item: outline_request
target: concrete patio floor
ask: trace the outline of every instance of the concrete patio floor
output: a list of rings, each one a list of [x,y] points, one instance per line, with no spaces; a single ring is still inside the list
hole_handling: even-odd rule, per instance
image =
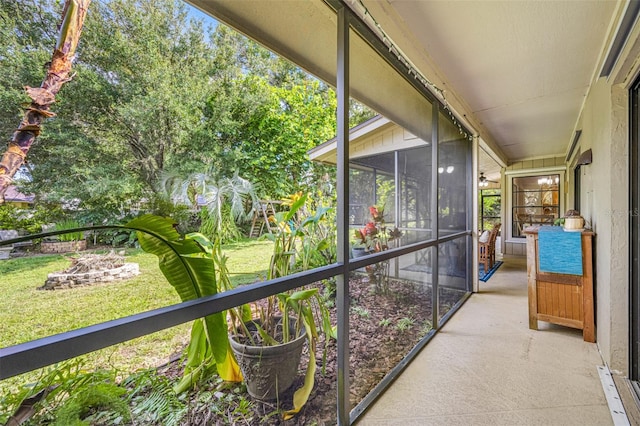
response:
[[[360,420],[358,426],[406,425],[609,425],[613,423],[597,369],[603,363],[596,344],[584,342],[581,331],[540,322],[538,331],[529,330],[528,323],[526,260],[522,258],[505,258],[503,264],[487,283],[480,283],[480,292],[472,296]]]

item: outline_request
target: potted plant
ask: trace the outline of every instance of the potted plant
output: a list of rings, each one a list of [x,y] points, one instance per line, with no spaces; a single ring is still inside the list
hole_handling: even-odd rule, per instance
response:
[[[384,216],[384,207],[372,206],[369,209],[371,215],[371,219],[363,228],[354,230],[354,236],[357,243],[365,247],[365,254],[375,253],[387,250],[390,242],[401,237],[402,233],[397,227],[391,230],[386,227]],[[385,293],[388,289],[388,271],[389,265],[388,261],[384,261],[365,266],[369,281],[375,284],[376,290]]]
[[[313,314],[313,298],[317,296],[317,288],[290,293],[284,293],[268,298],[267,307],[262,307],[257,318],[238,324],[235,333],[230,336],[231,347],[241,369],[249,394],[259,400],[273,400],[290,388],[297,375],[305,340],[309,343],[311,357],[305,381],[313,383],[316,367],[313,357],[315,353],[315,343],[318,337]],[[304,386],[297,393],[302,396],[305,392]],[[309,393],[314,385],[310,385]],[[307,393],[304,402],[309,397]]]
[[[361,242],[357,239],[351,242],[351,248],[352,258],[358,258],[366,255],[370,253],[369,252],[366,245]]]
[[[276,294],[268,298],[254,309],[253,319],[246,319],[247,308],[236,310],[234,330],[230,337],[231,347],[240,366],[249,393],[255,398],[262,400],[274,400],[290,387],[296,377],[304,343],[308,343],[310,357],[303,385],[295,391],[293,399],[294,408],[284,413],[284,420],[291,418],[304,406],[314,386],[316,368],[315,355],[319,329],[329,337],[335,337],[335,330],[331,325],[328,310],[319,294],[318,287]],[[284,202],[290,206],[289,211],[277,213],[269,219],[277,225],[276,233],[264,235],[275,243],[269,269],[268,280],[287,275],[299,267],[308,266],[306,259],[309,254],[309,241],[315,241],[316,250],[320,250],[327,244],[324,239],[314,240],[310,230],[317,229],[318,224],[330,209],[320,208],[312,215],[304,210],[308,196],[297,193]]]

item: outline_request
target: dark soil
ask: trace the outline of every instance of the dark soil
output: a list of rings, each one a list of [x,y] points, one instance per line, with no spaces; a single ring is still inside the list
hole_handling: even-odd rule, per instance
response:
[[[349,317],[350,337],[350,401],[352,409],[382,380],[431,329],[431,286],[410,281],[390,279],[387,291],[383,293],[367,280],[366,275],[355,275],[350,281],[350,292],[351,308]],[[253,400],[242,386],[236,393],[253,402],[249,408],[240,413],[237,407],[229,406],[225,415],[214,414],[204,406],[189,414],[189,424],[226,425],[230,424],[247,425],[336,425],[337,377],[337,353],[335,341],[329,341],[324,374],[322,370],[325,341],[321,338],[317,345],[316,361],[318,366],[314,388],[306,405],[292,420],[283,421],[279,411],[291,409],[293,392],[302,385],[308,361],[308,348],[305,348],[298,378],[280,400],[267,403]],[[460,299],[464,293],[446,289],[440,294],[442,315]],[[173,363],[161,372],[169,376],[181,376],[179,363]],[[335,309],[331,308],[332,322],[335,324]]]

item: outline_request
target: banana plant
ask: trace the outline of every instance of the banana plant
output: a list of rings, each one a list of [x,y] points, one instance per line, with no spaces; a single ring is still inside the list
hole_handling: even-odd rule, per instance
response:
[[[175,289],[182,301],[186,301],[216,294],[226,286],[230,286],[224,261],[217,246],[201,234],[196,233],[188,234],[183,237],[175,230],[176,223],[170,219],[152,215],[144,215],[129,222],[125,227],[136,230],[141,248],[147,252],[158,256],[160,269],[169,282]],[[214,366],[222,379],[235,382],[242,381],[242,374],[229,346],[225,312],[219,312],[194,321],[191,333],[191,338],[187,350],[186,366],[183,378],[174,388],[177,394],[189,389],[201,377]],[[215,258],[221,259],[224,263],[216,265]]]
[[[171,219],[149,214],[138,217],[124,225],[102,225],[59,230],[32,235],[31,239],[63,234],[103,229],[118,229],[136,232],[141,248],[147,252],[158,256],[160,269],[168,281],[174,288],[183,302],[206,296],[210,296],[231,288],[226,265],[226,258],[222,253],[219,243],[213,243],[202,234],[194,233],[181,236],[176,230],[177,223]],[[226,318],[226,312],[220,312],[195,320],[192,326],[191,337],[187,350],[186,366],[183,378],[174,388],[177,394],[189,389],[203,376],[215,369],[223,380],[233,382],[241,382],[243,378],[238,364],[230,348]],[[243,306],[231,311],[232,318],[249,319],[248,307]]]

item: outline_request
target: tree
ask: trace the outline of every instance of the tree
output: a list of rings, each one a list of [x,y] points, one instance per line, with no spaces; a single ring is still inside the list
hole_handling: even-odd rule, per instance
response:
[[[82,78],[68,101],[75,103],[77,125],[85,135],[93,138],[103,152],[118,154],[130,172],[134,173],[152,192],[161,171],[169,164],[188,154],[191,133],[201,117],[199,111],[208,93],[209,48],[199,22],[187,19],[187,12],[183,4],[167,0],[142,0],[134,2],[115,0],[98,6],[87,24],[86,42],[80,53]]]
[[[23,164],[27,154],[41,129],[41,124],[46,118],[54,116],[49,107],[54,103],[58,92],[66,82],[70,80],[71,67],[90,0],[67,0],[62,11],[62,23],[60,29],[60,34],[47,70],[46,76],[39,88],[24,87],[31,102],[0,161],[0,204],[4,201],[4,194],[11,183],[13,177]]]
[[[17,2],[9,0],[0,0],[0,44],[3,48],[0,59],[0,134],[3,140],[9,140],[24,113],[20,105],[30,101],[24,90],[25,85],[34,86],[40,84],[46,74],[46,70],[43,66],[51,58],[51,46],[55,45],[56,39],[55,28],[60,16],[61,10],[41,8],[30,2]]]
[[[223,26],[217,26],[214,36],[216,51],[216,73],[213,82],[214,90],[203,111],[205,120],[199,130],[198,138],[198,151],[214,153],[210,157],[210,164],[220,176],[230,176],[236,172],[255,183],[257,192],[261,197],[280,198],[302,189],[306,190],[310,184],[326,173],[325,168],[309,161],[305,151],[335,136],[335,93],[326,85],[287,61],[276,56],[242,36]]]
[[[42,136],[45,143],[34,146],[31,191],[60,200],[78,199],[84,212],[99,211],[98,220],[120,218],[138,201],[154,201],[157,181],[164,168],[185,168],[187,173],[202,167],[202,162],[192,159],[192,139],[202,116],[201,110],[208,95],[210,77],[213,67],[209,60],[213,54],[201,21],[189,19],[184,3],[165,0],[141,0],[136,2],[116,1],[96,4],[87,20],[76,67],[77,75],[60,100],[59,124]]]
[[[259,183],[261,192],[275,198],[281,198],[301,189],[305,191],[326,171],[319,165],[309,161],[306,152],[310,149],[332,138],[335,134],[335,116],[336,100],[334,92],[318,80],[307,78],[306,80],[284,87],[270,87],[270,102],[264,106],[261,116],[257,117],[257,125],[250,129],[238,155],[241,160],[239,167],[247,177],[251,172],[258,173],[253,179]]]
[[[207,169],[214,180],[233,177],[236,173],[255,183],[257,192],[261,197],[280,198],[299,190],[308,191],[332,173],[327,167],[309,161],[305,151],[335,136],[335,93],[327,85],[222,24],[206,29],[204,22],[190,19],[185,4],[174,0],[113,0],[94,4],[86,20],[74,70],[75,78],[57,98],[57,115],[31,149],[29,167],[33,179],[24,190],[45,196],[52,201],[77,200],[82,210],[92,215],[91,223],[121,217],[138,201],[154,201],[158,196],[158,180],[164,172],[185,176]],[[12,3],[3,0],[4,15],[20,17],[0,21],[0,36],[17,55],[9,73],[26,69],[46,56],[42,47],[47,35],[32,29],[46,26],[37,22],[55,17],[46,0]],[[22,96],[15,82],[9,79],[0,81],[0,98]],[[354,102],[354,121],[366,120],[373,112]],[[16,115],[1,109],[4,105],[0,106],[0,125]]]

